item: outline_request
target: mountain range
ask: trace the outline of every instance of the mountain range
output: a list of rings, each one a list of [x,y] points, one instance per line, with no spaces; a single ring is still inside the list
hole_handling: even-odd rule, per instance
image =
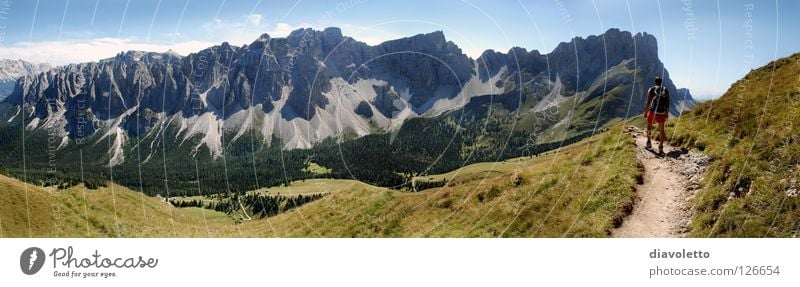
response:
[[[389,41],[373,46],[346,36],[337,27],[322,30],[298,29],[282,39],[263,35],[251,43],[240,47],[224,43],[184,56],[171,52],[128,51],[96,62],[77,63],[20,74],[11,93],[0,106],[0,131],[10,140],[0,146],[4,154],[0,162],[12,171],[22,164],[14,152],[23,150],[19,143],[21,126],[40,142],[56,142],[54,155],[62,162],[76,160],[78,152],[91,154],[86,165],[102,168],[147,163],[158,157],[166,163],[167,157],[218,160],[226,155],[254,155],[257,151],[299,150],[308,166],[308,159],[334,150],[319,150],[326,140],[350,144],[355,151],[388,149],[395,153],[421,153],[410,161],[420,161],[409,170],[389,170],[389,173],[420,172],[440,161],[437,156],[449,148],[454,151],[443,168],[461,165],[465,162],[520,155],[523,147],[559,142],[592,134],[611,122],[641,114],[645,91],[657,75],[663,77],[665,85],[674,94],[670,112],[675,116],[697,104],[688,90],[675,87],[658,55],[658,45],[654,35],[610,29],[601,35],[570,39],[546,54],[517,47],[505,52],[489,50],[473,60],[440,31]],[[445,138],[433,148],[421,149],[419,143],[411,141],[412,133],[415,141],[432,136]],[[385,136],[387,140],[380,147],[368,144],[373,139],[367,135]],[[342,169],[330,158],[327,166],[344,176]],[[435,127],[447,133],[419,134]],[[460,135],[453,150],[452,144],[456,134]],[[375,151],[374,156],[388,155]]]

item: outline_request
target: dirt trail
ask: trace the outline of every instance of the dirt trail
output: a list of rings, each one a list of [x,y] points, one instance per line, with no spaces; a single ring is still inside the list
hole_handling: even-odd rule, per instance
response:
[[[631,126],[625,132],[635,138],[637,158],[644,168],[643,183],[636,186],[637,200],[632,212],[623,222],[620,227],[612,231],[612,237],[680,237],[684,235],[693,212],[691,201],[709,161],[707,157],[697,154],[674,148],[665,143],[664,149],[665,155],[659,158],[655,153],[645,149],[646,138],[643,131]],[[658,142],[653,140],[653,149],[658,150]]]

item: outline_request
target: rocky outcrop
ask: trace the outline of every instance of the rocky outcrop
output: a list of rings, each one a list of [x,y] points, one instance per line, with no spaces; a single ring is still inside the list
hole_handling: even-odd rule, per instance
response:
[[[34,64],[21,60],[0,59],[0,102],[2,102],[4,98],[12,93],[18,78],[25,76],[35,75],[53,68],[48,64],[43,63],[41,64]]]

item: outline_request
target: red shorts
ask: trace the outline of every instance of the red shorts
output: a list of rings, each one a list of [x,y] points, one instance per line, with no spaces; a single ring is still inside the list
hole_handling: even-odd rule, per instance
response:
[[[661,115],[657,115],[653,112],[648,111],[646,117],[647,123],[651,125],[655,122],[660,123],[665,123],[668,118],[668,114]]]

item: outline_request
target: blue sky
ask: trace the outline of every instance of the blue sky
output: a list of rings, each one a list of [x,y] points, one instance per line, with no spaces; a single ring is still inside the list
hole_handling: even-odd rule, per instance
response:
[[[525,0],[438,0],[379,1],[375,0],[299,1],[217,0],[5,0],[0,3],[0,58],[19,58],[30,61],[60,64],[101,59],[123,50],[175,51],[185,54],[225,41],[239,45],[251,42],[263,33],[281,37],[300,27],[322,28],[332,26],[342,27],[344,34],[373,45],[386,40],[439,30],[471,56],[476,57],[485,49],[505,51],[514,46],[549,52],[559,43],[577,36],[599,34],[612,27],[634,32],[649,32],[659,39],[659,54],[678,86],[690,88],[695,96],[704,99],[718,96],[749,70],[777,58],[800,52],[800,39],[794,30],[800,26],[800,4],[796,1],[655,1],[597,0],[593,1]]]

